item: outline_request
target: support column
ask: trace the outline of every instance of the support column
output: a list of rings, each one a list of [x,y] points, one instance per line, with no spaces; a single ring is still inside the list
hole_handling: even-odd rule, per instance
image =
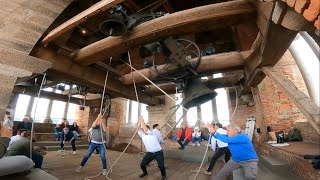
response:
[[[48,106],[45,121],[44,119],[44,123],[52,123],[51,115],[53,103],[53,100],[50,100]]]
[[[35,98],[36,97],[32,96],[31,97],[28,104],[27,109],[25,116],[31,117],[32,109],[34,104]]]
[[[202,120],[201,107],[201,105],[197,105],[197,121],[195,125],[197,126],[201,126],[202,124],[200,120]]]
[[[128,111],[127,109],[128,113],[128,124],[132,124],[132,101],[130,100],[128,100],[129,105],[128,106]]]
[[[65,105],[63,118],[66,119],[67,119],[67,115],[69,106],[69,102],[68,101]]]
[[[218,114],[217,116],[217,111],[216,98],[215,98],[211,100],[212,106],[213,121],[213,123],[219,123]]]

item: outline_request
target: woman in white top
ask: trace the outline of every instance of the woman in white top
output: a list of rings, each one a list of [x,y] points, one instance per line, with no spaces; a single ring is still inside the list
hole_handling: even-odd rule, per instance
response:
[[[195,146],[196,141],[198,141],[197,147],[198,146],[202,145],[201,144],[202,139],[201,135],[201,131],[199,130],[199,126],[195,126],[194,131],[192,134],[192,144],[193,142],[192,146]]]
[[[145,156],[141,162],[140,166],[143,172],[140,176],[141,177],[148,175],[146,167],[147,163],[148,165],[152,160],[156,159],[159,168],[161,172],[162,180],[167,180],[166,175],[166,173],[164,163],[164,157],[162,149],[159,142],[157,138],[150,130],[150,128],[146,125],[142,116],[139,117],[139,122],[141,126],[142,131],[141,129],[138,133],[140,137],[141,137],[147,151],[147,152]]]

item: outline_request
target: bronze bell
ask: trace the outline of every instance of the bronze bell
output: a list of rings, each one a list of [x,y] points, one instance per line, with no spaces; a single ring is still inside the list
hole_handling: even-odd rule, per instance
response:
[[[111,18],[107,20],[100,24],[99,29],[102,33],[108,36],[122,36],[126,34],[128,30],[127,31],[127,26],[122,15],[117,13],[112,15],[111,14]]]
[[[204,103],[210,100],[211,100],[217,96],[217,93],[213,90],[209,89],[204,83],[199,80],[201,79],[191,79],[186,82],[186,83],[184,91],[184,99],[182,103],[183,107],[184,107],[187,109],[191,108]]]

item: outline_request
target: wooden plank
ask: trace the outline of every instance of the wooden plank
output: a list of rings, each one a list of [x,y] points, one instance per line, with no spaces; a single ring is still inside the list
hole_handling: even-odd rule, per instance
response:
[[[93,89],[97,89],[98,91],[102,91],[103,89],[106,74],[107,73],[99,69],[91,66],[87,67],[81,66],[73,62],[69,59],[64,56],[56,54],[52,49],[40,47],[39,46],[34,48],[32,55],[39,58],[47,61],[52,62],[52,67],[49,71],[49,73],[54,73],[56,77],[59,75],[65,79],[67,78],[70,82],[73,82],[79,84],[88,86]],[[109,75],[108,80],[106,87],[106,92],[116,97],[120,96],[129,99],[136,100],[135,92],[133,86],[129,87],[124,85],[117,79]],[[139,101],[151,105],[161,104],[163,101],[156,97],[152,97],[142,91],[143,90],[138,89]]]
[[[125,0],[102,0],[79,14],[76,16],[70,19],[56,28],[54,29],[50,32],[48,34],[42,41],[43,44],[47,44],[63,34],[67,32],[83,22],[84,22],[90,18],[91,17],[95,16],[95,15],[103,12],[106,11],[120,3],[124,1]]]
[[[242,60],[249,56],[250,52],[252,51],[243,51],[241,52],[235,52],[223,53],[207,56],[202,57],[199,66],[198,66],[196,71],[199,73],[210,72],[216,72],[214,73],[236,70],[243,69],[244,61]],[[133,76],[130,74],[126,74],[119,79],[123,82],[121,83],[128,85],[133,84],[133,80],[131,79],[134,77],[136,85],[137,84],[143,84],[147,83],[147,80],[141,76],[138,72],[133,72]],[[158,76],[158,73],[148,68],[143,69],[138,71],[147,77],[151,80],[155,80]],[[168,69],[163,70],[161,70],[167,66],[165,65],[159,65],[157,68],[159,72],[166,73]],[[197,59],[193,59],[190,61],[194,61]]]
[[[320,135],[320,108],[306,95],[297,89],[291,81],[289,80],[283,75],[273,68],[271,67],[263,67],[262,69],[264,73],[268,75],[268,76],[272,81],[278,85],[278,87],[284,91],[291,101],[295,103],[295,104],[300,110],[308,121]],[[295,97],[295,94],[298,94],[296,93],[303,94],[303,96],[298,98]]]
[[[296,31],[310,31],[315,30],[315,28],[313,24],[305,19],[302,15],[295,11],[291,8],[287,8],[287,7],[286,3],[279,1],[277,1],[275,5],[275,8],[272,17],[272,21],[277,24],[280,24],[288,29]]]
[[[196,32],[206,31],[220,27],[223,27],[254,19],[255,8],[250,5],[246,0],[237,0],[235,1],[225,2],[198,7],[178,12],[155,19],[142,24],[134,28],[130,33],[125,36],[119,37],[108,37],[85,47],[81,49],[75,54],[74,61],[82,65],[89,65],[108,58],[113,57],[128,51],[130,49],[137,46],[147,44],[172,35],[184,34]]]
[[[207,87],[211,89],[224,88],[236,86],[240,85],[239,84],[239,80],[238,76],[223,76],[225,77],[211,79],[209,80],[202,80],[202,81]],[[176,92],[176,87],[175,83],[167,83],[163,84],[158,84],[158,86],[168,94],[175,94]],[[150,94],[154,96],[159,96],[164,94],[159,90],[159,89],[152,85],[150,85],[148,89],[145,90],[145,92]]]

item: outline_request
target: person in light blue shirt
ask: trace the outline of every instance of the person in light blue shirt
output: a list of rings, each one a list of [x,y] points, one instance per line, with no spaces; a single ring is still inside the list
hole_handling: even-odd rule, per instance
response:
[[[228,125],[226,129],[227,131],[227,135],[228,136],[217,133],[213,136],[223,142],[228,143],[228,146],[232,156],[231,160],[226,163],[219,173],[215,176],[214,180],[219,180],[224,179],[224,178],[235,170],[240,168],[243,167],[245,171],[245,174],[246,180],[255,180],[257,175],[257,170],[258,158],[255,150],[252,143],[247,135],[243,134],[241,134],[241,130],[240,127],[233,125]]]

